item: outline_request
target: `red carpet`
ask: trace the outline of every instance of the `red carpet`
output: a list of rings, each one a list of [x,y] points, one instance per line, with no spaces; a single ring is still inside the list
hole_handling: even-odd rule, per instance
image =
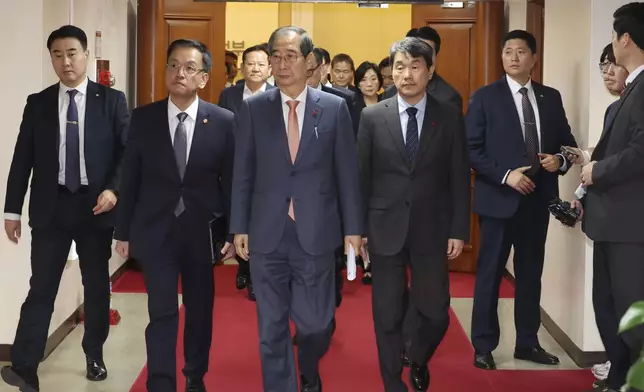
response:
[[[215,268],[216,283],[215,314],[210,370],[204,379],[209,390],[222,391],[262,392],[255,305],[246,299],[244,292],[236,290],[234,286],[236,266],[224,266]],[[468,339],[453,313],[451,323],[446,336],[431,363],[432,378],[430,392],[580,392],[589,387],[594,379],[588,370],[517,371],[504,371],[486,372],[475,368],[471,365],[473,352]],[[345,285],[343,305],[337,310],[337,329],[330,350],[321,363],[321,373],[324,383],[324,390],[328,392],[380,392],[384,390],[379,375],[377,353],[371,313],[370,287],[362,284],[357,280]],[[141,273],[127,272],[113,285],[114,292],[144,293],[145,291]],[[452,297],[472,297],[473,287],[473,276],[466,274],[451,274]],[[185,381],[180,371],[183,365],[182,342],[180,338],[177,349],[179,390],[183,390]],[[145,392],[146,367],[145,367],[129,392]],[[513,294],[511,286],[504,281],[501,291],[502,297],[511,298]],[[183,332],[183,319],[180,323],[180,337]]]

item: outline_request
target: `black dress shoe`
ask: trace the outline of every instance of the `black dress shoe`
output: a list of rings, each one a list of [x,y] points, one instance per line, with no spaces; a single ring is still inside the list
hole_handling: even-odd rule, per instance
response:
[[[544,365],[557,365],[560,363],[559,358],[547,352],[539,346],[537,346],[529,349],[515,349],[514,358],[517,359],[524,360]]]
[[[204,385],[203,378],[191,377],[186,377],[186,392],[206,392],[205,383]]]
[[[480,369],[487,370],[496,370],[496,365],[492,354],[488,352],[489,353],[483,353],[481,354],[475,353],[474,362],[474,366]]]
[[[313,383],[309,381],[302,375],[300,377],[301,391],[304,392],[322,392],[322,385],[320,377],[318,376],[314,383]]]
[[[92,359],[88,357],[86,360],[86,370],[87,368],[86,378],[91,381],[102,381],[106,379],[108,375],[105,364],[104,364],[103,360]]]
[[[23,370],[9,366],[5,366],[0,370],[0,374],[4,382],[11,386],[18,387],[21,392],[39,392],[39,381],[35,370],[31,371]]]
[[[411,347],[411,343],[409,342],[405,342],[403,350],[402,358],[401,358],[403,366],[407,367],[411,366],[410,353]]]
[[[248,280],[247,287],[248,299],[253,302],[256,302],[256,298],[253,286],[252,281]]]
[[[236,280],[236,288],[239,290],[241,290],[247,287],[247,276],[242,273],[238,270]]]
[[[410,367],[409,377],[411,386],[415,392],[422,392],[427,391],[430,383],[430,375],[429,370],[427,365],[422,366],[412,363]]]

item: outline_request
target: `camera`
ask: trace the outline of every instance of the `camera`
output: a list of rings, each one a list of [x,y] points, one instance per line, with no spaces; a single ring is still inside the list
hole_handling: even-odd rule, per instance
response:
[[[570,227],[574,227],[578,221],[580,215],[580,211],[572,207],[570,203],[566,201],[563,201],[558,197],[550,201],[549,206],[549,210],[552,215],[559,221],[564,225]]]

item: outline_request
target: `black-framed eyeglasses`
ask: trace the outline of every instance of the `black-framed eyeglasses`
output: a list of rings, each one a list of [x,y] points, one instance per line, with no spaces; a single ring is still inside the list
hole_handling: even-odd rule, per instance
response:
[[[169,71],[175,72],[179,72],[179,70],[183,68],[185,73],[188,75],[192,76],[200,72],[204,72],[206,70],[202,69],[199,69],[195,66],[190,64],[170,63],[169,62],[166,66]]]
[[[599,68],[600,74],[603,74],[609,72],[611,67],[613,64],[609,61],[605,61],[598,64]]]

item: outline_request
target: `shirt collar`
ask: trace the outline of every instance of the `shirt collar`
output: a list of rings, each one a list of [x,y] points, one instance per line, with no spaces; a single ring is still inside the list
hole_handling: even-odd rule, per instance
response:
[[[266,91],[266,82],[264,82],[260,88],[255,92],[253,93],[247,86],[245,82],[244,85],[244,91],[243,89],[244,94],[250,94],[248,95],[258,94]]]
[[[296,98],[295,100],[300,102],[301,103],[305,103],[306,101],[308,90],[308,86],[304,88],[304,89]],[[286,95],[281,91],[280,92],[282,103],[282,104],[286,104],[286,102],[292,100],[292,98],[291,98]]]
[[[513,95],[519,93],[519,90],[524,87],[529,91],[533,90],[531,79],[527,80],[529,81],[524,85],[522,85],[508,75],[506,75],[506,80],[511,91]]]
[[[625,84],[626,86],[632,82],[633,82],[636,77],[643,71],[644,71],[644,65],[640,65],[640,66],[636,68],[633,72],[630,73],[625,82]]]
[[[80,94],[85,96],[87,92],[88,82],[88,78],[85,78],[85,79],[81,84],[74,88],[66,86],[63,82],[59,82],[59,91],[61,95],[66,95],[68,90],[75,90]]]
[[[314,89],[321,90],[322,90],[322,84],[320,83],[318,83],[317,87]]]
[[[398,93],[397,97],[399,113],[401,114],[406,111],[409,107],[413,107],[417,108],[419,112],[421,112],[425,110],[427,99],[427,94],[425,93],[423,97],[417,104],[413,105],[408,104]]]
[[[198,110],[199,100],[198,97],[184,112],[194,121],[196,121],[197,114]],[[182,112],[172,101],[171,98],[168,98],[168,115],[170,119],[175,118],[178,114]]]

